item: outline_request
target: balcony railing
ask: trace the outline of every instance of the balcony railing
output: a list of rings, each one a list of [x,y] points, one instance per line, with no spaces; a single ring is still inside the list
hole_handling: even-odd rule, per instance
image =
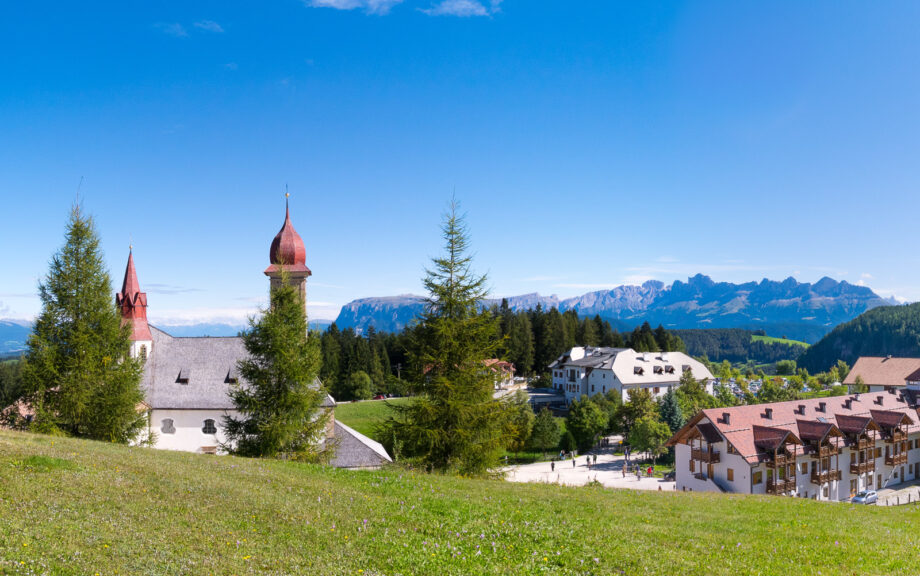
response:
[[[783,467],[787,465],[795,463],[795,456],[791,454],[783,453],[776,455],[775,460],[769,460],[764,463],[767,468],[772,468]]]
[[[690,451],[692,460],[697,460],[708,463],[720,463],[720,452],[711,449],[707,450],[694,449]]]
[[[824,471],[813,471],[811,474],[811,482],[815,484],[822,484],[834,481],[839,481],[841,478],[841,470],[826,470]]]
[[[796,490],[796,481],[794,477],[792,478],[774,480],[770,479],[767,480],[767,493],[772,494],[782,494]]]
[[[903,464],[907,462],[907,452],[902,452],[898,454],[885,455],[885,465],[890,466],[897,466]]]
[[[896,429],[885,440],[886,443],[891,444],[896,443],[903,442],[907,440],[907,435],[904,431]]]
[[[874,447],[875,445],[875,438],[859,438],[855,447],[858,450],[862,450]]]
[[[861,474],[874,472],[875,468],[875,463],[874,458],[865,462],[859,463],[850,463],[850,474]]]
[[[814,457],[819,458],[823,458],[833,456],[839,454],[839,450],[836,446],[832,445],[820,445],[817,449],[813,454]]]

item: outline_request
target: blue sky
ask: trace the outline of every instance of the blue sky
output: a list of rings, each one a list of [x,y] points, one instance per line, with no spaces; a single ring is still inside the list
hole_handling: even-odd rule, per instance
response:
[[[131,242],[154,322],[239,321],[266,300],[268,246],[283,221],[283,187],[289,186],[294,224],[306,241],[311,318],[334,318],[338,306],[358,297],[420,292],[424,266],[440,249],[439,220],[454,190],[468,215],[478,270],[489,273],[495,296],[535,292],[565,296],[652,278],[669,281],[701,272],[724,281],[830,277],[871,286],[882,294],[920,301],[920,264],[914,238],[920,199],[919,35],[920,4],[907,2],[634,3],[609,1],[471,0],[283,0],[254,4],[221,0],[187,2],[21,3],[5,6],[0,25],[0,249],[0,317],[30,317],[39,310],[35,286],[63,239],[63,226],[81,178],[83,207],[96,218],[113,278],[119,285]]]

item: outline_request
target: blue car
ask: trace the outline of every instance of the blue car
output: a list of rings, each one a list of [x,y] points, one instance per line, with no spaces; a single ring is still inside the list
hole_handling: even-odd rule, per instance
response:
[[[851,499],[851,503],[858,504],[873,504],[877,503],[878,499],[878,495],[876,491],[872,490],[868,490],[866,491],[860,491]]]

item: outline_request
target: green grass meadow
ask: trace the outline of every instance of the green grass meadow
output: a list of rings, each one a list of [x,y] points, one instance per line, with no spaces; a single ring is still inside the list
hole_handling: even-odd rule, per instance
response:
[[[386,420],[392,413],[391,405],[402,405],[409,402],[409,398],[395,398],[384,400],[374,400],[337,404],[335,408],[335,416],[337,420],[371,438],[377,439],[376,428],[378,424]]]
[[[344,471],[295,463],[197,455],[0,431],[0,574],[108,575],[307,574],[329,575],[630,574],[704,575],[771,574],[917,574],[920,570],[920,507],[880,508],[821,503],[800,499],[669,492],[640,492],[511,483],[416,474],[396,468],[373,472]]]
[[[810,345],[806,342],[776,337],[756,335],[752,335],[752,341],[761,341],[770,344],[774,343],[800,346],[807,349]]]

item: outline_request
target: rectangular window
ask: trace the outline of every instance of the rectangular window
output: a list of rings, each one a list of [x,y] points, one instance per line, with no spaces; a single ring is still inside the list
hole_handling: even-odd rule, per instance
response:
[[[758,485],[762,483],[762,471],[757,471],[753,473],[752,481],[754,485]]]
[[[800,469],[802,474],[807,474],[808,472],[808,464],[807,462],[803,462],[802,464],[801,462]]]
[[[729,468],[727,470],[727,480],[731,482],[732,481],[734,481],[734,478],[733,469]]]
[[[695,460],[691,459],[690,462],[690,467],[689,465],[690,471],[691,473],[695,472]]]
[[[829,494],[829,490],[827,486],[824,486],[823,489],[823,495],[826,499],[827,498]]]
[[[877,447],[875,450],[875,458],[880,458],[881,456],[881,447]]]
[[[660,393],[660,388],[658,387],[654,387],[654,394],[656,395]]]
[[[851,493],[855,492],[857,488],[856,479],[851,479],[850,482],[850,489]]]
[[[872,486],[873,484],[873,476],[874,475],[870,474],[867,477],[867,486]]]

